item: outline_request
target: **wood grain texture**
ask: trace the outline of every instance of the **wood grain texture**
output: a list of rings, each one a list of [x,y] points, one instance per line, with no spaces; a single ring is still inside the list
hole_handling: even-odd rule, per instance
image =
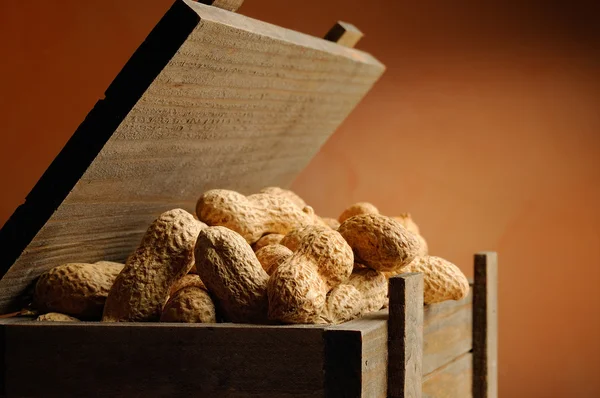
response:
[[[402,398],[421,398],[422,377],[423,333],[423,275],[419,273],[406,273],[389,279],[389,284],[388,357],[388,396]]]
[[[0,314],[20,308],[19,297],[33,280],[45,270],[68,261],[93,262],[103,259],[121,261],[137,246],[147,226],[162,212],[177,207],[192,211],[199,195],[209,188],[229,188],[248,194],[270,185],[287,187],[384,72],[384,66],[368,54],[199,3],[177,1],[105,93],[107,98],[99,102],[19,209],[0,232],[0,246],[10,248],[0,254]]]
[[[498,285],[497,275],[498,268],[497,252],[483,252],[475,254],[474,265],[473,310],[473,397],[478,398],[498,398],[498,381],[497,377],[498,367],[498,301],[497,297]]]
[[[361,375],[360,396],[372,398],[385,398],[387,394],[388,341],[388,332],[387,328],[388,320],[388,311],[384,310],[366,315],[359,319],[335,326],[331,326],[328,330],[341,331],[356,331],[360,332],[362,343],[361,360]]]
[[[205,4],[224,9],[230,11],[234,12],[238,10],[243,4],[244,0],[194,0],[200,3]]]
[[[70,396],[113,396],[118,397],[143,396],[278,397],[309,397],[324,396],[324,350],[323,327],[288,327],[220,326],[165,324],[55,324],[30,322],[17,324],[4,325],[6,344],[6,392],[8,397],[25,396],[63,397]],[[31,382],[31,375],[35,375],[35,383]]]
[[[466,353],[457,358],[453,361],[423,377],[423,398],[468,398],[473,396],[472,391],[472,353]]]
[[[338,21],[330,30],[325,36],[325,39],[346,47],[353,48],[364,35],[360,30],[353,25],[349,23]]]
[[[423,339],[424,343],[423,350],[423,374],[427,374],[451,361],[472,349],[472,292],[465,299],[458,301],[448,301],[437,304],[428,305],[424,306]]]

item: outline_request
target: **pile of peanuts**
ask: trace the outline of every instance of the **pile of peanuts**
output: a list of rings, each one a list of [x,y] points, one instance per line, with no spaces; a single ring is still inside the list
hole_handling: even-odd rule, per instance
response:
[[[383,215],[371,203],[357,203],[345,210],[338,219],[320,218],[295,192],[270,186],[248,197],[234,191],[218,189],[207,191],[198,199],[195,216],[182,209],[174,209],[161,214],[148,228],[139,246],[127,259],[125,264],[103,261],[96,263],[70,263],[58,266],[41,275],[35,286],[33,306],[40,315],[37,319],[46,321],[165,322],[208,323],[225,322],[267,324],[339,324],[386,307],[388,303],[388,277],[405,272],[420,272],[424,274],[424,303],[428,304],[465,298],[469,290],[469,282],[457,266],[441,258],[428,255],[427,243],[409,214],[391,218]]]

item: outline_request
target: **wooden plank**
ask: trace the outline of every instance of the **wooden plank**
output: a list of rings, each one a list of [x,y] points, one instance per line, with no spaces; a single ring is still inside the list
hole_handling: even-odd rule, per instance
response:
[[[104,259],[122,261],[137,247],[146,228],[162,212],[178,206],[192,212],[200,192],[213,188],[233,189],[249,194],[269,185],[287,187],[384,72],[384,66],[368,54],[317,38],[258,21],[214,7],[187,1],[177,1],[134,55],[106,92],[106,98],[99,102],[21,206],[0,232],[0,276],[0,313],[13,312],[23,305],[18,299],[30,283],[45,270],[68,261],[93,262]]]
[[[473,397],[478,398],[497,398],[498,394],[497,366],[498,356],[498,317],[497,312],[498,308],[497,291],[498,287],[497,272],[497,254],[493,252],[483,252],[475,254],[474,263],[473,312]]]
[[[281,327],[247,327],[243,325],[224,327],[170,324],[110,324],[94,323],[61,325],[36,322],[4,325],[6,344],[6,396],[41,396],[45,397],[94,396],[128,397],[133,396],[164,396],[181,397],[194,396],[227,397],[307,397],[324,396],[324,349],[323,328]]]
[[[330,30],[325,36],[325,40],[335,42],[340,45],[352,48],[357,44],[364,35],[360,30],[353,25],[349,23],[338,21]]]
[[[407,273],[390,278],[389,293],[388,349],[388,396],[392,398],[421,398],[422,377],[423,333],[423,275],[419,273]]]
[[[355,320],[339,325],[329,327],[328,330],[346,331],[356,331],[360,332],[362,343],[361,385],[360,390],[362,397],[377,398],[385,398],[387,394],[388,341],[388,311],[384,310],[378,312],[372,313]]]
[[[448,301],[438,304],[426,305],[424,309],[423,338],[424,342],[423,351],[423,374],[427,374],[460,356],[472,350],[472,292],[465,299],[458,301]]]
[[[473,359],[471,353],[466,353],[451,362],[423,377],[423,398],[465,398],[472,397],[472,367]]]
[[[230,11],[234,12],[238,10],[241,6],[245,0],[195,0],[201,3],[224,9]]]

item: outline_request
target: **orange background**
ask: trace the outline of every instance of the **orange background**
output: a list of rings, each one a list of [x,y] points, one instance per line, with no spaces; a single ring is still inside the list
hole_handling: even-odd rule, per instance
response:
[[[338,18],[352,22],[368,34],[357,46],[375,55],[389,67],[385,76],[296,181],[294,187],[321,215],[337,215],[349,202],[371,200],[389,215],[409,210],[419,223],[433,253],[457,262],[469,276],[474,251],[498,250],[500,258],[500,396],[505,397],[600,397],[600,388],[600,110],[600,25],[593,7],[582,2],[502,2],[490,7],[463,0],[448,2],[308,0],[300,2],[273,0],[247,0],[240,13],[321,37]],[[0,187],[0,226],[10,216],[139,44],[170,5],[173,0],[123,0],[41,2],[5,0],[0,3]]]

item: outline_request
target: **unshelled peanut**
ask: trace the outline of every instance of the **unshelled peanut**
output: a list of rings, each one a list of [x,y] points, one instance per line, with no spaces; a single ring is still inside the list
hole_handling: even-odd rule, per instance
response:
[[[250,245],[261,239],[263,235],[271,233],[286,234],[293,229],[306,225],[311,225],[315,223],[314,211],[308,206],[301,209],[293,202],[285,196],[261,193],[252,195],[247,197],[237,192],[228,190],[211,190],[206,192],[199,198],[196,208],[197,215],[200,220],[211,226],[224,226],[242,235]]]
[[[260,190],[259,193],[262,193],[277,196],[281,196],[286,198],[295,204],[298,208],[302,209],[307,206],[306,202],[298,195],[294,192],[290,190],[272,186],[271,187],[267,187]]]
[[[170,298],[164,307],[161,315],[160,322],[201,323],[217,323],[215,306],[208,292],[204,289],[194,286],[187,286],[175,292]]]
[[[460,300],[464,298],[468,295],[470,287],[467,278],[457,266],[450,262],[439,257],[431,256],[426,256],[422,257],[418,257],[410,263],[407,267],[403,268],[402,272],[418,272],[423,273],[424,281],[424,304],[430,304],[436,303],[448,300]]]
[[[74,317],[64,314],[55,312],[51,312],[38,316],[35,321],[41,321],[62,322],[80,322],[80,320]]]
[[[419,243],[415,235],[406,230],[400,223],[387,216],[374,214],[352,216],[341,224],[338,230],[353,250],[357,262],[379,271],[396,271],[407,265],[416,257],[419,247]]]
[[[217,226],[207,228],[201,231],[198,237],[195,248],[195,256],[198,274],[209,291],[218,302],[218,307],[222,309],[226,319],[233,322],[252,323],[261,323],[266,322],[268,302],[266,289],[269,277],[261,265],[251,247],[243,237],[236,232],[224,227]]]
[[[379,214],[379,210],[372,204],[368,202],[358,202],[345,209],[339,217],[338,220],[341,224],[349,218],[357,215],[372,214]]]
[[[169,295],[172,296],[178,291],[184,288],[189,287],[195,287],[207,290],[199,275],[195,274],[187,274],[178,280],[173,283],[170,290]]]
[[[274,244],[265,246],[256,252],[256,256],[263,268],[267,273],[268,275],[272,275],[276,268],[293,254],[291,250],[284,246],[279,244]]]
[[[191,254],[198,234],[206,225],[196,219],[189,213],[181,209],[173,209],[162,214],[153,222],[147,230],[138,248],[127,260],[125,267],[117,277],[107,298],[102,320],[108,322],[131,321],[157,321],[173,284],[189,271],[193,264],[193,258]]]
[[[262,248],[268,245],[272,245],[279,244],[284,237],[284,235],[282,234],[267,234],[260,238],[257,242],[252,245],[253,250],[256,252]]]
[[[40,276],[35,286],[34,295],[34,307],[42,312],[57,312],[88,320],[99,320],[102,316],[103,309],[109,292],[117,277],[123,268],[123,264],[108,262],[100,262],[95,264],[81,263],[68,263],[53,268]]]
[[[327,296],[325,306],[320,316],[322,323],[328,323],[337,324],[349,321],[362,315],[365,309],[365,301],[362,295],[354,286],[346,284],[340,284],[330,291]]]
[[[353,286],[361,293],[365,305],[364,312],[367,313],[380,310],[385,304],[388,294],[388,281],[384,274],[375,270],[366,268],[355,270],[352,274],[346,284]]]

